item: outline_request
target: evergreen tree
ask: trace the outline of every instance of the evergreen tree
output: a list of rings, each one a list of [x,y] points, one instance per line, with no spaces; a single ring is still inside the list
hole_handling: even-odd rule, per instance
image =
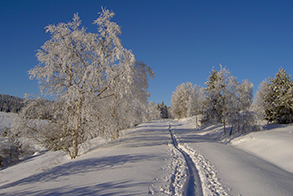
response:
[[[223,96],[226,91],[227,82],[226,81],[227,76],[230,74],[228,71],[221,66],[221,71],[220,72],[216,71],[213,66],[212,72],[211,72],[207,82],[205,84],[207,87],[204,89],[206,93],[206,98],[204,112],[204,121],[221,122],[223,117],[225,100]],[[224,71],[227,72],[223,76]]]
[[[160,111],[160,115],[162,119],[167,119],[169,116],[168,112],[168,108],[164,103],[163,101],[161,104],[158,104],[158,110]]]
[[[261,95],[261,101],[264,111],[265,115],[265,119],[269,121],[267,122],[272,122],[281,124],[292,123],[293,121],[293,82],[290,78],[291,76],[287,74],[285,70],[281,67],[278,72],[277,74],[276,72],[275,78],[269,78],[269,82],[270,81],[266,87],[267,88],[265,92]]]

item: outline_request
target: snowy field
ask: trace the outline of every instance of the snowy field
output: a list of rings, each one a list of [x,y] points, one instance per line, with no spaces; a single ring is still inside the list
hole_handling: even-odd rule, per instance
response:
[[[293,144],[292,125],[273,125],[265,127],[266,131],[256,132],[235,138],[227,144],[223,142],[223,126],[212,126],[196,129],[193,118],[178,121],[166,120],[160,120],[142,124],[135,128],[121,132],[121,136],[118,140],[111,142],[98,138],[83,145],[80,156],[74,160],[70,160],[68,155],[62,151],[41,153],[31,157],[24,161],[0,171],[0,195],[136,195],[181,195],[185,193],[191,195],[189,191],[194,190],[199,195],[293,195],[293,158],[292,154]],[[197,175],[188,170],[193,164],[196,168]]]

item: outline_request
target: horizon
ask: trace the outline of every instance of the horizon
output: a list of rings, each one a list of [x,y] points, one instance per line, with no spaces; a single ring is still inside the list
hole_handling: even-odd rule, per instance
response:
[[[189,82],[203,87],[213,66],[218,71],[221,64],[231,71],[231,75],[236,76],[238,82],[247,79],[254,84],[254,95],[262,81],[269,77],[274,77],[280,67],[284,68],[288,75],[292,75],[293,71],[293,39],[292,35],[293,26],[292,22],[293,16],[292,10],[293,2],[289,1],[197,1],[120,1],[116,0],[110,1],[101,0],[97,1],[82,1],[78,0],[70,1],[19,1],[0,1],[0,16],[2,24],[0,34],[1,48],[0,65],[3,72],[0,81],[1,86],[0,93],[23,98],[25,93],[40,95],[37,80],[29,80],[27,72],[38,64],[35,52],[51,37],[43,28],[48,25],[71,21],[74,13],[78,13],[84,26],[91,32],[97,32],[96,27],[91,23],[97,18],[102,6],[116,13],[113,19],[121,28],[122,32],[121,38],[123,47],[132,50],[137,60],[143,61],[151,67],[155,73],[155,78],[149,81],[148,91],[152,94],[148,101],[153,101],[157,104],[163,102],[170,107],[171,97],[177,86],[183,83]]]

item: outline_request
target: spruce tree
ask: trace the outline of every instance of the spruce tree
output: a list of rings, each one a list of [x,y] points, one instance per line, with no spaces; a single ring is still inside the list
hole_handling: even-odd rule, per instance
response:
[[[265,109],[265,118],[270,122],[278,123],[279,124],[283,124],[292,123],[293,121],[293,89],[292,91],[293,86],[293,82],[290,78],[291,76],[287,74],[285,70],[281,67],[278,72],[277,74],[276,72],[275,78],[269,78],[268,92],[263,96],[263,101],[267,106]]]

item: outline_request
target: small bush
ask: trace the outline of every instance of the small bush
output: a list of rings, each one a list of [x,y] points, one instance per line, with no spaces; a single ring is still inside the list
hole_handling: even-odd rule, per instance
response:
[[[0,138],[0,167],[6,167],[10,165],[19,161],[19,153],[20,155],[19,148],[17,142],[13,139],[12,138],[4,137],[5,138]]]

